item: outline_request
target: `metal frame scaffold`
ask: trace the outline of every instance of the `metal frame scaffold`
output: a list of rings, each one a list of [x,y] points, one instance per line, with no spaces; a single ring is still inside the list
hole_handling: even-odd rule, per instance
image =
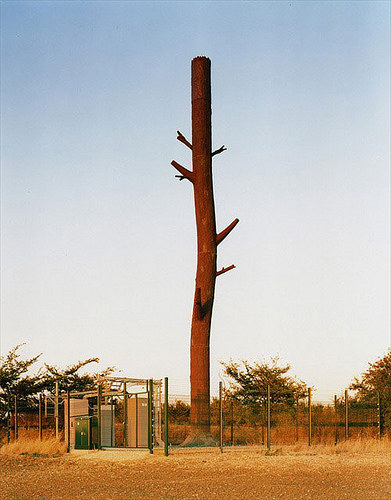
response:
[[[162,380],[144,379],[108,376],[97,378],[94,390],[68,393],[65,399],[65,438],[69,450],[76,447],[101,449],[114,448],[148,448],[152,454],[154,446],[162,446],[161,412]],[[82,432],[77,435],[76,426],[81,426]],[[76,442],[78,438],[82,440],[82,444]],[[80,434],[86,438],[81,438]]]

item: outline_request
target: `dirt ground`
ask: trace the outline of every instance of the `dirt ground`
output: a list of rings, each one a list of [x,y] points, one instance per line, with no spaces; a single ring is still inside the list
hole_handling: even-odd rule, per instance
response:
[[[144,451],[126,451],[74,452],[69,456],[56,457],[0,456],[0,498],[4,500],[103,500],[170,499],[222,499],[320,499],[335,500],[350,499],[354,500],[391,499],[390,475],[391,469],[390,457],[383,454],[316,455],[300,454],[265,455],[265,449],[246,448],[227,450],[221,455],[217,449],[177,449],[165,458],[160,450],[151,455]]]

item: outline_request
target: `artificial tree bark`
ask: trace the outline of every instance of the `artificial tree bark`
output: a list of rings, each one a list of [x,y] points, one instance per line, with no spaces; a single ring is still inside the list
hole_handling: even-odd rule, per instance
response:
[[[196,57],[192,62],[192,144],[178,131],[177,139],[183,143],[192,150],[192,172],[173,160],[172,164],[181,174],[177,176],[180,180],[187,179],[193,184],[197,235],[197,268],[191,330],[190,361],[191,409],[190,417],[192,432],[187,444],[211,444],[210,427],[210,330],[216,277],[235,267],[234,265],[217,270],[217,246],[231,231],[240,220],[236,219],[220,233],[216,233],[216,225],[212,175],[212,157],[224,151],[224,145],[212,153],[211,113],[211,61],[205,57]]]

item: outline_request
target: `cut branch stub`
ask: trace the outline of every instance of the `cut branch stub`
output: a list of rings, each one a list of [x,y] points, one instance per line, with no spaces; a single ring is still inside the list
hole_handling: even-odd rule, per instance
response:
[[[237,217],[235,220],[222,231],[216,235],[216,243],[217,245],[221,243],[228,235],[234,228],[237,224],[238,224],[239,220]]]
[[[182,135],[180,131],[177,131],[177,140],[178,140],[184,144],[190,149],[192,150],[193,148],[192,144]]]
[[[190,171],[175,161],[174,160],[170,163],[181,173],[181,176],[175,176],[181,179],[182,180],[185,178],[189,180],[191,182],[193,182],[193,176],[194,178],[193,172]]]
[[[223,267],[222,269],[216,272],[216,276],[218,276],[235,268],[237,266],[233,265],[231,265],[226,268]]]
[[[223,146],[211,153],[211,155],[212,157],[218,154],[222,153],[222,152],[227,150],[227,149],[223,144]]]

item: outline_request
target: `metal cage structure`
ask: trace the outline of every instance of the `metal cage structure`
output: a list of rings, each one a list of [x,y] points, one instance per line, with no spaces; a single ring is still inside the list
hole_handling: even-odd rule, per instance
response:
[[[89,391],[68,393],[65,399],[64,418],[65,426],[65,439],[68,444],[68,449],[143,448],[149,448],[152,454],[154,446],[162,446],[161,412],[162,380],[128,378],[124,377],[99,377],[96,382],[96,388]]]

